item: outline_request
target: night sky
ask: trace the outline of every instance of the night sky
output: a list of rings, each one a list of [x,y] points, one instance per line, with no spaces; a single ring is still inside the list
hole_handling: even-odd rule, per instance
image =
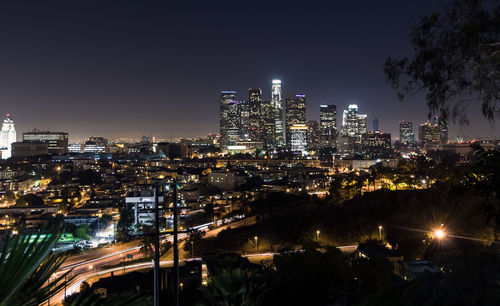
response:
[[[265,99],[270,99],[271,79],[282,79],[285,94],[307,93],[308,120],[319,120],[319,104],[336,104],[339,113],[350,103],[357,103],[361,113],[367,113],[370,122],[375,117],[379,118],[379,127],[397,137],[398,119],[414,120],[414,127],[426,119],[427,113],[424,101],[420,96],[402,104],[386,82],[382,67],[385,57],[411,55],[409,32],[422,16],[442,9],[448,0],[397,1],[192,1],[108,1],[25,1],[1,1],[0,9],[0,114],[11,113],[19,135],[23,132],[34,129],[68,131],[72,139],[95,135],[110,137],[152,135],[159,137],[198,136],[218,132],[218,106],[221,89],[236,89],[240,99],[247,99],[249,87],[262,87]],[[499,123],[493,128],[480,114],[480,105],[470,110],[471,126],[464,128],[451,127],[450,135],[500,135]]]

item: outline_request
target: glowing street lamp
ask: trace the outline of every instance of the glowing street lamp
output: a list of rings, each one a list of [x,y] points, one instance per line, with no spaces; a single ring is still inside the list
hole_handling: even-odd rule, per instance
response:
[[[316,239],[318,243],[319,241],[319,236],[320,232],[318,229],[316,232]]]
[[[258,253],[258,238],[256,235],[254,238],[255,241],[256,253]]]
[[[444,229],[442,228],[438,228],[433,231],[433,235],[436,239],[440,240],[446,237],[446,233]]]
[[[381,238],[381,232],[383,228],[380,224],[378,227],[378,232],[379,240],[383,240]]]

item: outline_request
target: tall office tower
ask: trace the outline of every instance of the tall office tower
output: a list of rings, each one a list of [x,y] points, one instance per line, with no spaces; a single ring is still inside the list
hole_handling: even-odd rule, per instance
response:
[[[250,112],[249,101],[242,101],[239,106],[240,106],[240,138],[243,140],[249,140],[249,118]]]
[[[16,132],[13,121],[9,114],[7,114],[2,126],[0,137],[0,142],[1,158],[4,159],[10,158],[12,154],[12,143],[16,142]]]
[[[445,144],[448,140],[448,119],[446,115],[442,114],[443,115],[439,116],[437,124],[441,133],[441,143]]]
[[[307,141],[307,133],[308,127],[304,124],[295,124],[290,127],[290,148],[292,152],[297,152],[304,153],[307,149],[308,144]]]
[[[336,105],[320,105],[320,147],[325,148],[332,148],[336,147],[337,127],[337,120]]]
[[[345,136],[353,137],[355,142],[359,144],[361,141],[361,135],[367,132],[367,114],[359,114],[357,105],[351,103],[346,111],[345,109],[343,113],[343,118],[342,135]]]
[[[438,125],[439,124],[428,122],[430,121],[426,121],[426,122],[421,124],[419,130],[419,139],[422,145],[429,144],[427,143],[434,144],[439,144],[441,141],[441,131]]]
[[[235,145],[239,141],[241,133],[240,127],[241,127],[240,107],[241,103],[240,101],[229,101],[227,108],[226,128],[228,143],[228,145]]]
[[[261,124],[263,120],[261,115],[262,99],[262,91],[260,88],[256,89],[249,88],[249,138],[253,141],[262,141],[262,129]]]
[[[410,121],[401,120],[399,123],[400,138],[400,142],[404,144],[410,144],[414,142],[414,135],[413,131],[412,122]]]
[[[35,130],[36,131],[23,133],[23,142],[40,142],[48,144],[48,152],[52,154],[64,154],[68,152],[68,133],[62,132],[39,131]]]
[[[229,144],[229,140],[227,130],[227,118],[228,106],[229,102],[237,100],[236,99],[236,91],[221,91],[220,108],[220,130],[221,138],[220,143],[221,147],[225,147]]]
[[[372,130],[375,131],[379,131],[379,123],[378,118],[375,117],[372,122]]]
[[[358,109],[357,105],[353,104],[349,105],[347,110],[344,110],[343,114],[342,135],[345,136],[355,137],[358,133],[358,127],[359,123],[358,116]]]
[[[262,101],[260,112],[261,120],[260,126],[261,128],[263,147],[268,150],[276,147],[276,110],[272,102],[273,101]]]
[[[285,145],[283,130],[283,92],[281,84],[281,80],[272,80],[272,103],[274,107],[275,111],[275,147],[281,147]]]
[[[293,125],[300,124],[305,125],[306,121],[306,94],[298,94],[294,96],[290,96],[286,98],[286,113],[285,117],[286,121],[286,145],[289,150],[291,147],[291,128]]]
[[[367,115],[365,114],[359,114],[358,117],[358,133],[359,141],[361,136],[361,135],[367,132]]]
[[[313,150],[317,150],[319,147],[319,126],[318,121],[313,120],[311,121],[307,121],[306,125],[307,127],[307,137],[308,149]]]
[[[391,133],[382,133],[379,131],[372,131],[372,132],[363,133],[361,141],[361,152],[365,158],[371,158],[369,159],[378,158],[385,158],[390,156],[392,152],[391,141]]]

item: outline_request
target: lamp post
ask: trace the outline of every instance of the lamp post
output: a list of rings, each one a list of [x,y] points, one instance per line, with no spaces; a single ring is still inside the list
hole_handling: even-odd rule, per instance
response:
[[[381,238],[381,232],[383,227],[380,225],[378,227],[378,232],[379,240],[383,240]]]
[[[320,231],[318,230],[316,230],[316,241],[319,242],[319,237]]]
[[[258,253],[258,236],[256,236],[254,237],[255,243],[256,253]]]

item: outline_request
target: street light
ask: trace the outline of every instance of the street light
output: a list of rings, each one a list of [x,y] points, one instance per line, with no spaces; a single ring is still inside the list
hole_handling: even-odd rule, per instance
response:
[[[441,240],[446,237],[446,233],[444,229],[442,228],[438,228],[433,230],[432,234],[436,239]]]
[[[380,225],[379,224],[378,229],[379,240],[383,240],[381,238],[381,231],[383,227]]]
[[[256,235],[254,238],[255,241],[256,253],[258,253],[258,238]]]
[[[316,239],[318,243],[319,241],[319,237],[320,231],[318,230],[316,230]]]

